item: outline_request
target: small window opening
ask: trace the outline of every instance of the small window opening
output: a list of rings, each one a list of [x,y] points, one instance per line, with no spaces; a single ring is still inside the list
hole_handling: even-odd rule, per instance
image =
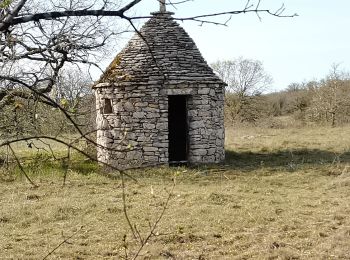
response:
[[[109,114],[113,113],[112,104],[111,100],[109,99],[103,99],[103,104],[102,113],[105,114]]]

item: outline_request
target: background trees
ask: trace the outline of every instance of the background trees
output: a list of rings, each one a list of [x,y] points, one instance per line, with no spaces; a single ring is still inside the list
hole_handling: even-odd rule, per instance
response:
[[[226,92],[226,118],[231,121],[238,120],[242,122],[255,122],[265,110],[264,99],[261,95],[272,83],[272,77],[264,70],[262,61],[246,59],[240,57],[234,60],[218,61],[212,64],[211,65],[214,71],[218,74],[221,79],[227,83]]]
[[[350,122],[350,74],[340,69],[340,66],[336,64],[332,65],[329,73],[325,78],[318,81],[313,81],[290,84],[286,89],[279,92],[272,93],[268,91],[272,83],[272,78],[265,71],[260,61],[237,58],[239,59],[228,61],[217,61],[211,65],[214,71],[228,84],[226,90],[225,110],[226,122],[230,124],[245,123],[257,125],[276,127],[283,127],[301,125],[319,124],[334,126],[345,124]]]
[[[293,83],[285,90],[265,95],[270,112],[264,115],[264,120],[272,122],[281,118],[288,119],[292,122],[289,126],[318,125],[326,125],[334,127],[350,123],[350,78],[348,73],[340,69],[339,65],[332,65],[330,72],[322,80],[297,83]]]
[[[313,122],[320,123],[325,123],[333,127],[342,124],[350,122],[350,78],[349,74],[345,72],[340,70],[339,65],[333,63],[329,74],[315,86],[309,89],[310,95],[312,98],[311,103],[308,109],[309,120]]]
[[[238,96],[242,97],[258,95],[262,94],[273,82],[272,78],[264,69],[263,65],[261,61],[255,60],[245,59],[241,57],[234,60],[217,61],[211,65],[214,71],[228,84],[226,90],[228,92],[234,93]]]

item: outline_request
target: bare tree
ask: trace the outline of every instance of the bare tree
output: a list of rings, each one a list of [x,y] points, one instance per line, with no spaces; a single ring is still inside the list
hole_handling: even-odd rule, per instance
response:
[[[272,83],[272,79],[270,75],[265,71],[263,65],[261,61],[255,60],[245,59],[241,57],[234,60],[218,61],[212,64],[213,70],[228,84],[226,90],[237,95],[241,97],[249,96],[258,95],[264,92]]]
[[[211,65],[213,69],[227,84],[226,93],[227,93],[226,100],[226,109],[230,119],[235,120],[241,114],[241,121],[245,121],[248,119],[244,115],[248,114],[252,115],[252,111],[253,111],[249,105],[249,97],[261,95],[271,84],[272,80],[270,75],[265,72],[261,61],[246,59],[241,57],[234,60],[218,61],[212,64]],[[244,107],[249,108],[249,113],[244,113]],[[249,116],[249,118],[258,118],[254,116]]]
[[[349,93],[349,83],[350,79],[348,73],[341,71],[338,64],[333,64],[330,71],[329,75],[324,80],[320,81],[317,85],[310,89],[313,97],[311,105],[308,111],[310,119],[317,122],[325,122],[330,123],[331,126],[334,127],[341,122],[345,122],[349,121],[350,112]]]
[[[93,82],[89,73],[81,69],[77,69],[73,67],[74,68],[63,69],[61,70],[56,83],[52,91],[51,95],[55,100],[57,102],[62,104],[66,107],[69,107],[70,110],[73,110],[77,108],[82,100],[83,99],[90,95],[92,95],[92,91],[91,87]]]

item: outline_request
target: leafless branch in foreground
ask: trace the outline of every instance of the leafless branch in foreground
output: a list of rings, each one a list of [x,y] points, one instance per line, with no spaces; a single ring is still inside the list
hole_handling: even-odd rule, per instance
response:
[[[69,243],[67,242],[81,231],[84,229],[84,226],[81,226],[80,228],[71,235],[65,239],[49,252],[46,256],[41,259],[43,260],[48,259],[49,255],[50,256],[58,249],[63,245],[66,243]]]

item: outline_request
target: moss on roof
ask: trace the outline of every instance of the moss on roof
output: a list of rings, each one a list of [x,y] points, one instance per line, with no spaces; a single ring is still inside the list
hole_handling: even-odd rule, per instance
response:
[[[165,13],[154,13],[152,18],[146,22],[139,32],[142,36],[137,33],[135,34],[124,49],[119,53],[106,70],[101,77],[98,83],[104,83],[108,82],[113,83],[133,82],[147,84],[153,84],[161,82],[165,83],[170,81],[195,82],[212,82],[224,84],[212,70],[202,56],[200,52],[191,38],[181,26],[175,21],[171,15],[172,13],[167,12]]]

